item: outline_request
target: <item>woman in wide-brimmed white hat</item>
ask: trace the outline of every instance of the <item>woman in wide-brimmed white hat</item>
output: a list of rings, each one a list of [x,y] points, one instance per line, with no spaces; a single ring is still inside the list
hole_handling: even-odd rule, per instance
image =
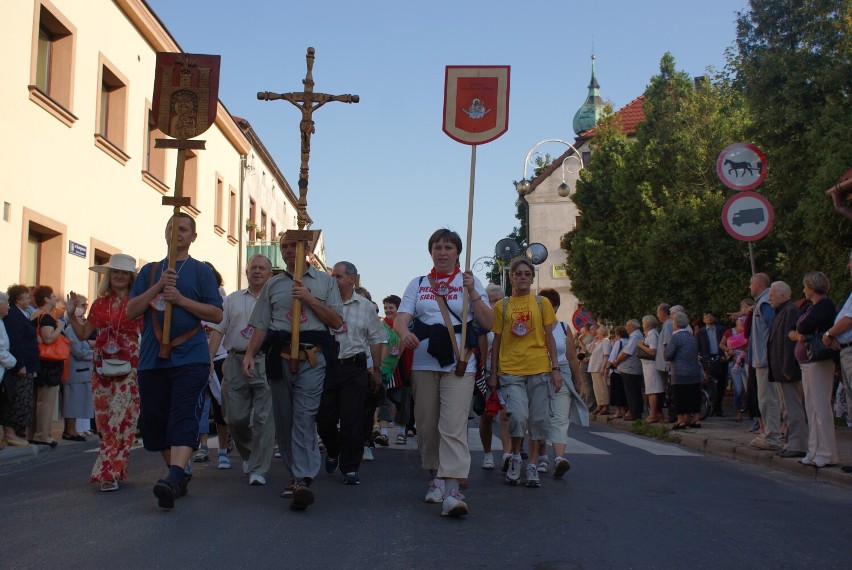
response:
[[[87,319],[82,323],[73,317],[79,297],[72,291],[68,296],[67,304],[68,320],[78,338],[87,338],[97,330],[94,348],[94,370],[92,378],[96,425],[101,439],[100,449],[91,476],[91,481],[100,483],[101,491],[115,491],[126,477],[129,463],[129,453],[134,440],[140,408],[136,370],[139,352],[139,336],[142,325],[142,318],[128,319],[126,312],[129,292],[136,274],[136,259],[126,254],[114,254],[107,264],[90,267],[91,271],[103,274],[98,290],[98,297],[91,306]]]

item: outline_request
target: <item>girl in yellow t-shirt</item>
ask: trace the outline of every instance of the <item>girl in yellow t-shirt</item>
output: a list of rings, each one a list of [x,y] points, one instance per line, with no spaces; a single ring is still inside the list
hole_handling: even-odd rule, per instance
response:
[[[534,276],[534,266],[527,259],[519,259],[511,264],[509,274],[513,289],[512,296],[497,302],[493,310],[494,317],[491,373],[488,382],[490,388],[496,389],[498,377],[506,402],[512,448],[512,456],[506,476],[507,485],[519,485],[521,468],[520,445],[528,426],[532,448],[545,441],[549,433],[549,416],[550,396],[561,388],[562,382],[556,347],[552,332],[556,322],[556,316],[550,301],[530,292]],[[526,466],[526,487],[540,487],[540,482],[534,461]]]

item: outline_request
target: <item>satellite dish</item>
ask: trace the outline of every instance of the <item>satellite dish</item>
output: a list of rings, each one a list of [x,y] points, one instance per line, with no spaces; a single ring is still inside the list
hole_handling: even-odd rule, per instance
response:
[[[548,250],[543,244],[536,242],[529,245],[526,251],[526,255],[534,265],[538,265],[544,262],[548,256]]]
[[[519,247],[515,240],[508,238],[503,238],[496,243],[495,250],[495,256],[500,260],[504,262],[509,262],[517,256],[519,252]]]

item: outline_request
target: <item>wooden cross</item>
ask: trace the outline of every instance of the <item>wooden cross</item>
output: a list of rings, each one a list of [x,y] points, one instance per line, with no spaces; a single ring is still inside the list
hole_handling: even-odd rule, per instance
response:
[[[328,102],[337,101],[348,103],[359,103],[359,95],[333,95],[322,93],[315,93],[312,72],[315,56],[315,48],[309,47],[306,55],[307,73],[303,83],[305,89],[301,92],[282,93],[258,92],[256,97],[260,100],[286,100],[298,108],[302,115],[300,123],[301,143],[301,155],[300,174],[298,183],[299,197],[297,208],[297,220],[298,230],[287,230],[283,238],[297,241],[296,257],[293,278],[295,285],[301,285],[301,277],[304,273],[305,255],[305,245],[312,237],[312,232],[304,229],[307,223],[307,201],[311,136],[316,131],[312,113]],[[290,370],[295,373],[298,369],[299,334],[301,307],[300,299],[293,298],[292,316],[293,314],[290,360]]]

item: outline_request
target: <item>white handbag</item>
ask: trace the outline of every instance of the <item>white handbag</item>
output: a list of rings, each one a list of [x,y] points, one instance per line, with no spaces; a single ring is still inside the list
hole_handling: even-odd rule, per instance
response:
[[[128,361],[116,359],[102,359],[101,367],[97,368],[97,372],[100,376],[112,378],[113,377],[118,377],[125,376],[131,372],[131,363]]]

